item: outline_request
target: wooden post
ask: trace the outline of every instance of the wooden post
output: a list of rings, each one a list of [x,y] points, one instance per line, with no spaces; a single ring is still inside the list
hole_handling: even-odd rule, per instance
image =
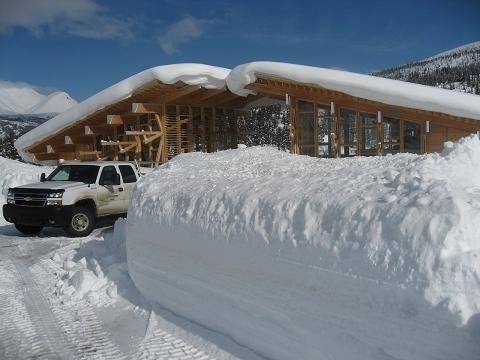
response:
[[[423,141],[423,153],[427,153],[428,152],[428,148],[429,142],[428,142],[430,131],[430,121],[427,120],[425,123]]]
[[[400,119],[400,152],[403,153],[405,152],[404,135],[404,120],[402,119]]]
[[[299,143],[299,126],[297,116],[297,100],[289,95],[289,104],[288,109],[289,107],[290,137],[290,143],[291,141],[290,147],[291,153],[296,154],[300,154]]]
[[[194,147],[194,135],[193,116],[193,111],[191,106],[188,106],[188,114],[189,118],[187,124],[187,144],[188,152],[192,152],[195,150]]]
[[[214,152],[216,151],[218,146],[216,136],[216,108],[212,106],[212,116],[210,120],[209,129],[209,138],[210,142],[209,147],[209,152]]]
[[[377,114],[377,155],[383,155],[384,153],[384,132],[383,119],[383,115],[382,111],[378,111]]]
[[[201,118],[200,125],[200,135],[201,147],[201,151],[206,152],[208,152],[208,147],[206,143],[206,130],[205,113],[203,105],[200,109],[201,113],[200,114],[200,120]]]
[[[332,100],[331,104],[333,107],[334,118],[335,126],[336,148],[336,152],[335,157],[340,159],[341,155],[341,143],[340,139],[341,139],[340,135],[341,127],[341,115],[340,108],[339,106],[335,106],[335,104]]]
[[[317,157],[319,156],[319,151],[318,132],[319,128],[318,123],[318,113],[317,104],[315,103],[313,103],[314,109],[313,108],[314,114],[313,113],[314,129],[314,156]]]
[[[175,133],[175,141],[176,153],[175,155],[182,153],[181,138],[181,127],[180,110],[179,105],[176,105],[176,114]]]

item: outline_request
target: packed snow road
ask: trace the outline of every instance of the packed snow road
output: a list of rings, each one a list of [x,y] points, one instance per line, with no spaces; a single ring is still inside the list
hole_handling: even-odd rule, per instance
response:
[[[88,258],[89,263],[105,263],[100,257],[95,261],[94,256],[106,254],[102,250],[106,238],[111,240],[114,236],[111,227],[97,229],[90,237],[81,239],[65,238],[60,230],[45,230],[40,237],[25,237],[18,234],[13,226],[0,223],[0,359],[187,359],[234,358],[200,339],[189,341],[197,336],[186,330],[182,330],[172,322],[165,319],[161,314],[162,310],[154,312],[130,284],[127,277],[118,277],[116,282],[106,280],[103,288],[89,278],[87,269],[74,270]],[[86,296],[80,291],[87,286],[99,291],[90,291]],[[114,259],[110,259],[114,267],[121,267]],[[73,266],[69,272],[63,269],[69,266]],[[105,289],[109,289],[109,295],[102,293]],[[66,282],[76,286],[67,287]],[[77,279],[72,281],[69,274]],[[117,294],[122,293],[125,299]]]

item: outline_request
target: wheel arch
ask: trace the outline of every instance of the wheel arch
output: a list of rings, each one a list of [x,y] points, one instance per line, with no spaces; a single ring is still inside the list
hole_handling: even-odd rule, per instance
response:
[[[97,210],[95,202],[93,199],[82,199],[75,202],[74,206],[78,206],[78,207],[82,206],[83,207],[87,207],[91,209],[93,213],[95,218],[97,217]]]

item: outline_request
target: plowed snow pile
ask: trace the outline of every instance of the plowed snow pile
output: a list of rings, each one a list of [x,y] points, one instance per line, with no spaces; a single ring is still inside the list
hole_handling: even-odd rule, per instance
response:
[[[409,154],[373,158],[321,159],[292,155],[269,148],[248,148],[209,154],[197,153],[179,156],[143,179],[134,191],[127,222],[127,255],[130,274],[136,285],[145,296],[176,313],[229,336],[266,357],[278,359],[479,359],[480,350],[480,140],[473,135],[455,144],[447,143],[443,153],[421,156]]]
[[[39,181],[41,172],[49,173],[54,169],[51,167],[43,167],[22,163],[18,161],[0,157],[0,208],[6,201],[7,194],[9,188]],[[0,224],[6,223],[2,215],[0,217]],[[2,214],[0,209],[0,215]]]

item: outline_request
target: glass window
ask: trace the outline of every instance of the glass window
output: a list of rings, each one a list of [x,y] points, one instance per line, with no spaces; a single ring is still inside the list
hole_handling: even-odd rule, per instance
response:
[[[340,114],[340,133],[341,155],[344,156],[352,156],[358,154],[357,147],[357,115],[355,111],[345,109],[341,109]]]
[[[404,148],[405,152],[417,153],[421,153],[421,125],[413,122],[404,121]]]
[[[99,167],[94,165],[62,165],[58,167],[48,176],[47,181],[71,181],[82,182],[87,184],[91,184],[95,183],[99,169]]]
[[[376,141],[377,136],[377,132],[376,128],[364,128],[364,132],[363,133],[364,137],[363,142],[363,149],[367,151],[371,151],[376,150],[376,146],[377,140]]]
[[[314,105],[312,102],[302,101],[298,101],[298,111],[301,112],[314,112]]]
[[[375,114],[365,113],[360,113],[360,117],[362,128],[362,155],[376,155],[377,143],[377,117]]]
[[[120,165],[119,168],[122,176],[123,182],[124,183],[133,183],[137,181],[137,179],[134,171],[132,167],[128,165]]]
[[[298,104],[299,109],[299,113],[298,118],[300,123],[301,129],[301,150],[302,154],[311,156],[315,156],[315,123],[314,104],[311,102],[303,101],[299,101]]]
[[[330,107],[325,105],[317,105],[317,109],[318,145],[318,155],[322,157],[327,157],[332,155],[331,135],[334,128],[333,119],[330,113]]]
[[[400,152],[400,120],[388,117],[384,117],[383,120],[384,135],[383,133],[384,141],[384,150],[386,154],[389,153],[393,154]]]
[[[302,131],[302,145],[305,146],[312,146],[314,143],[314,114],[312,113],[304,113],[299,115],[300,123],[301,121]]]
[[[103,168],[100,178],[100,183],[102,183],[106,180],[108,180],[112,179],[114,174],[117,174],[117,172],[114,166],[107,166]],[[111,184],[114,185],[118,185],[116,184]]]

